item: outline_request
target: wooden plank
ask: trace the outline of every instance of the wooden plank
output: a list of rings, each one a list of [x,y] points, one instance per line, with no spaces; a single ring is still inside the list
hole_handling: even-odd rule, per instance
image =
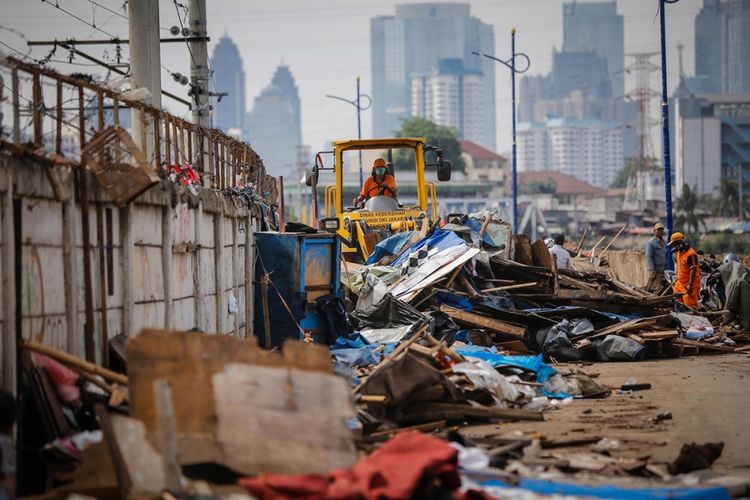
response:
[[[735,347],[717,345],[681,338],[676,338],[672,340],[673,345],[674,344],[687,347],[693,347],[701,349],[712,350],[722,352],[735,352]]]
[[[485,329],[522,339],[526,332],[525,328],[509,324],[505,322],[492,318],[487,317],[453,308],[444,304],[442,304],[440,310],[458,322],[472,327]]]
[[[664,340],[672,338],[676,338],[678,335],[678,330],[665,330],[663,331],[642,332],[638,334],[642,339],[647,340]]]
[[[468,417],[494,419],[500,418],[511,420],[544,421],[544,416],[542,412],[511,408],[505,408],[477,406],[449,403],[420,403],[404,410],[402,422],[408,422],[415,417],[432,414],[436,416],[430,420],[437,418],[440,420],[455,420],[461,416]],[[448,416],[445,419],[441,418],[443,415]]]
[[[246,364],[282,368],[285,373],[291,369],[304,370],[306,374],[319,372],[332,374],[329,350],[325,347],[291,341],[286,342],[281,352],[269,352],[258,348],[255,336],[241,340],[231,336],[157,330],[145,330],[128,341],[126,348],[130,386],[131,415],[144,423],[147,433],[158,432],[158,418],[154,402],[153,381],[160,378],[168,379],[172,388],[181,464],[210,461],[224,462],[224,454],[216,436],[218,417],[213,375],[223,371],[228,364]],[[277,393],[277,406],[294,409],[294,403],[286,398],[289,394],[287,387]],[[239,401],[235,410],[243,413],[246,420],[254,414],[254,409]],[[333,420],[325,419],[326,425],[332,425]],[[296,437],[300,428],[290,434]],[[274,420],[269,420],[268,426],[273,425]],[[306,408],[301,406],[299,412]]]
[[[483,293],[492,292],[505,291],[524,288],[527,288],[535,286],[539,286],[539,282],[530,282],[524,283],[517,284],[498,287],[490,288],[482,290]]]
[[[539,239],[531,245],[532,257],[534,266],[542,267],[550,270],[554,267],[552,267],[553,260],[548,248],[542,239]]]
[[[99,375],[108,380],[116,382],[123,385],[128,385],[128,377],[77,357],[31,340],[25,340],[23,347],[30,350],[50,357],[66,365],[75,370],[81,370],[92,374]]]
[[[165,483],[166,488],[173,492],[181,491],[180,481],[181,475],[181,468],[178,460],[179,450],[178,446],[176,424],[171,387],[167,379],[156,379],[154,383],[154,395],[159,424],[159,441],[162,458]]]

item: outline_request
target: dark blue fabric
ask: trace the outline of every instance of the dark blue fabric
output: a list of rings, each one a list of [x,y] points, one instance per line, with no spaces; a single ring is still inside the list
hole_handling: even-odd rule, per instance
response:
[[[438,305],[445,304],[451,307],[462,310],[467,311],[473,310],[473,307],[470,301],[466,298],[452,293],[439,291],[435,294],[435,298],[438,304]]]
[[[368,258],[367,263],[369,265],[377,263],[385,256],[399,254],[407,242],[415,232],[412,231],[398,233],[379,242],[373,252]]]

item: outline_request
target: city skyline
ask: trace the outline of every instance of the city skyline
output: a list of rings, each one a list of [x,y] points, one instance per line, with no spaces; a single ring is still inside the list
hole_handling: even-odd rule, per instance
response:
[[[279,0],[273,4],[227,0],[208,3],[209,54],[225,32],[235,40],[243,59],[248,99],[257,96],[270,79],[279,64],[285,63],[294,71],[303,105],[302,116],[302,131],[305,141],[316,151],[332,139],[356,136],[356,113],[352,107],[324,98],[326,93],[354,98],[356,76],[362,76],[362,92],[371,93],[371,76],[369,48],[369,24],[372,17],[392,14],[396,4],[413,2],[363,0],[345,11],[340,8],[346,3],[339,0],[322,0],[313,8],[298,0]],[[527,53],[533,61],[528,75],[545,74],[551,67],[553,47],[562,48],[563,0],[483,1],[470,2],[472,14],[493,26],[495,33],[495,56],[508,57],[511,29],[516,26],[518,50]],[[106,38],[86,24],[70,20],[63,31],[59,28],[62,14],[48,3],[7,0],[4,24],[12,26],[31,40],[74,37],[81,38]],[[703,4],[700,0],[683,0],[669,7],[667,41],[670,90],[678,84],[678,43],[684,43],[685,70],[688,75],[694,74],[694,19]],[[621,1],[616,4],[624,20],[625,52],[658,50],[658,22],[656,3],[649,0]],[[510,149],[510,77],[507,70],[498,66],[496,79],[497,113],[496,150],[502,153]],[[171,71],[189,75],[189,55],[184,44],[162,44],[162,61]],[[127,21],[99,9],[96,22],[106,30],[123,38],[127,38]],[[172,2],[161,0],[162,28],[179,25]],[[187,88],[173,82],[164,69],[162,78],[164,89],[186,97]],[[25,40],[7,31],[0,31],[3,41],[26,52]],[[164,105],[179,116],[187,112],[185,106],[166,99]],[[92,19],[91,5],[70,7],[77,15]],[[363,113],[363,137],[371,134],[371,110]],[[53,62],[52,66],[65,72],[81,71],[81,67]],[[89,49],[93,56],[101,57],[106,48],[111,59],[114,49],[110,46]],[[30,56],[39,60],[49,52],[49,47],[35,47]],[[105,75],[106,70],[88,66],[83,71]],[[110,8],[117,9],[120,3],[105,2]],[[127,59],[127,47],[123,45],[123,54]]]

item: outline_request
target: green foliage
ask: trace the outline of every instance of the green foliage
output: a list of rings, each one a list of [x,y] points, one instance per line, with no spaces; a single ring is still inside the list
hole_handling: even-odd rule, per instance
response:
[[[401,129],[396,133],[396,137],[426,137],[428,145],[435,146],[443,150],[445,159],[449,160],[452,164],[454,171],[465,172],[465,165],[461,155],[461,151],[457,131],[453,128],[442,126],[422,117],[414,117],[402,120]],[[393,161],[395,170],[414,170],[414,155],[409,151],[396,149]]]
[[[698,232],[701,226],[706,227],[701,217],[698,216],[697,211],[700,199],[695,188],[691,188],[688,184],[683,185],[683,194],[675,200],[675,218],[674,223],[677,231],[686,232]]]
[[[630,177],[633,172],[642,167],[642,163],[639,159],[630,159],[627,164],[620,169],[612,183],[610,184],[610,188],[616,189],[621,188],[626,188]],[[645,163],[644,167],[649,168],[657,168],[658,164],[656,158],[648,158],[643,161]]]
[[[738,217],[738,181],[724,178],[720,181],[718,197],[711,200],[709,204],[711,211],[716,215],[726,217]],[[750,211],[750,200],[745,198],[743,201],[743,213]]]
[[[526,183],[525,189],[523,189],[524,194],[552,194],[556,193],[557,187],[556,182],[552,179],[545,179],[543,180],[531,180]]]

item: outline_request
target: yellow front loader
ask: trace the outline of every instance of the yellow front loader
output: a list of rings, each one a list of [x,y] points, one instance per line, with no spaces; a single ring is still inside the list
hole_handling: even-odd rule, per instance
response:
[[[436,147],[427,145],[425,138],[383,138],[379,139],[333,141],[333,150],[317,154],[314,166],[307,175],[307,184],[313,188],[313,217],[321,229],[337,232],[343,240],[342,253],[350,261],[366,260],[379,241],[396,232],[414,229],[426,219],[432,225],[438,218],[438,203],[435,183],[425,181],[425,168],[436,167],[438,181],[450,181],[452,167],[450,161],[444,159],[442,151]],[[394,170],[391,160],[394,150],[408,150],[413,153],[413,164],[416,193],[416,200],[404,204],[389,196],[376,196],[371,198],[362,206],[346,206],[352,203],[344,199],[344,153],[354,151],[380,150],[388,156],[387,170],[394,177],[398,188],[400,178],[408,174],[404,169]],[[317,217],[317,186],[320,174],[325,171],[334,171],[335,184],[325,186],[323,217]],[[333,166],[325,166],[322,154],[333,154]],[[434,162],[426,162],[426,155],[434,156]]]

